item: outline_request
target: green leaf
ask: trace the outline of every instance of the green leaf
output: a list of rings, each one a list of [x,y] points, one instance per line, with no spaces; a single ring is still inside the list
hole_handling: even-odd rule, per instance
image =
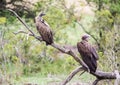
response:
[[[0,17],[0,24],[2,24],[6,23],[6,17]]]

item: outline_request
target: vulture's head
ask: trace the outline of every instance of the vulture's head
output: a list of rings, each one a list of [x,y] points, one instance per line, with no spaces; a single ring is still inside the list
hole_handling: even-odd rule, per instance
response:
[[[91,35],[86,34],[82,36],[82,40],[88,41],[88,40],[90,36]]]

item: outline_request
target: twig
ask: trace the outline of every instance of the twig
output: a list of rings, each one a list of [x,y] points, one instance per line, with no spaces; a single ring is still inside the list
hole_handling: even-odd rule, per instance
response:
[[[25,34],[28,34],[27,32],[21,30],[17,32],[12,32],[16,35],[21,33]],[[30,35],[28,36],[33,36],[33,34],[29,34]]]
[[[85,29],[85,27],[77,21],[77,23],[81,26],[85,33],[89,34],[96,42],[99,47],[99,43],[98,40],[93,36],[95,35],[93,35]]]
[[[80,67],[77,67],[74,71],[70,73],[68,77],[67,77],[65,81],[64,81],[59,85],[65,85],[75,76],[78,72],[83,70],[83,67],[79,66]]]
[[[82,73],[80,73],[79,77],[80,76],[86,72],[87,71],[83,71]]]
[[[33,36],[35,38],[40,41],[42,41],[42,38],[39,36],[34,35],[36,34],[32,35],[34,34],[30,34],[26,32],[21,30],[21,31],[16,32],[12,32],[16,35],[17,34],[23,33],[24,34],[28,34],[29,36]]]
[[[93,83],[92,85],[97,85],[97,84],[100,80],[101,79],[96,79]]]

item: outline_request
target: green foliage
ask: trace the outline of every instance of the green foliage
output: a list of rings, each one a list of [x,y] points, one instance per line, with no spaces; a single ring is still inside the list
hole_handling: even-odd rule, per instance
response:
[[[96,11],[96,15],[95,16],[96,18],[93,23],[93,27],[97,28],[93,30],[97,30],[95,31],[98,32],[99,37],[97,39],[100,44],[99,49],[100,47],[100,51],[99,55],[101,56],[101,60],[99,60],[99,65],[100,69],[102,69],[108,71],[114,70],[116,69],[120,69],[117,65],[118,63],[119,65],[119,57],[120,55],[118,55],[118,49],[116,52],[117,47],[120,47],[120,45],[118,45],[118,43],[120,44],[120,39],[118,38],[120,30],[118,24],[119,26],[120,21],[119,23],[120,20],[118,20],[119,14],[119,8],[117,7],[120,7],[118,4],[113,1],[108,0],[104,0],[101,2],[102,6],[101,9]],[[99,7],[100,3],[100,2],[98,2],[97,4]],[[109,66],[111,68],[106,68]],[[105,60],[106,62],[103,61]],[[105,65],[104,67],[102,66]],[[94,0],[96,1],[98,0]],[[116,11],[117,9],[118,11]],[[119,1],[118,2],[119,4]],[[112,6],[113,5],[115,6]]]
[[[111,13],[115,14],[113,13],[117,14],[116,13],[120,14],[120,1],[115,2],[117,3],[113,3],[110,5],[110,9]]]
[[[120,14],[120,1],[118,0],[88,0],[89,3],[91,1],[96,3],[98,8],[98,10],[107,9],[111,12],[114,17],[116,14]]]
[[[6,23],[6,17],[0,17],[0,24],[2,24]]]
[[[35,62],[33,63],[29,63],[29,65],[25,66],[23,71],[25,75],[26,73],[26,75],[29,74],[30,75],[32,73],[39,73],[44,76],[47,76],[49,74],[53,75],[65,73],[69,73],[74,67],[76,67],[75,61],[73,59],[69,58],[65,59],[67,60],[61,59],[63,60],[59,59],[50,61],[52,60],[48,60],[48,56],[47,58],[42,57],[44,58],[35,59],[37,60],[35,64]],[[40,62],[37,62],[38,61]]]
[[[1,17],[0,21],[4,21],[2,22],[5,23],[12,24],[15,20],[16,18],[13,16],[11,14],[8,10],[1,10],[0,13],[0,17]]]
[[[112,29],[113,27],[112,28],[113,23],[113,19],[111,14],[109,10],[100,10],[102,11],[98,11],[96,14],[97,19],[97,23],[99,27],[99,29],[108,30]]]
[[[62,9],[59,9],[53,6],[54,7],[51,7],[49,8],[47,13],[46,14],[48,15],[45,16],[45,20],[49,23],[52,28],[55,29],[59,30],[64,28],[65,25],[64,25],[66,21],[66,19],[64,13]],[[60,27],[59,28],[59,26],[60,26]]]
[[[10,58],[13,63],[17,62],[19,60],[17,56],[11,56],[11,58]]]

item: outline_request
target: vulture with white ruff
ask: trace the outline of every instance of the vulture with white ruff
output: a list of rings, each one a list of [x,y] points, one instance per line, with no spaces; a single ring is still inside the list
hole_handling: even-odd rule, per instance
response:
[[[49,25],[46,23],[42,17],[42,16],[46,15],[43,13],[42,12],[39,16],[35,17],[35,22],[37,30],[41,36],[42,38],[42,40],[46,42],[46,45],[49,45],[53,43],[53,35],[52,30],[51,30]]]

